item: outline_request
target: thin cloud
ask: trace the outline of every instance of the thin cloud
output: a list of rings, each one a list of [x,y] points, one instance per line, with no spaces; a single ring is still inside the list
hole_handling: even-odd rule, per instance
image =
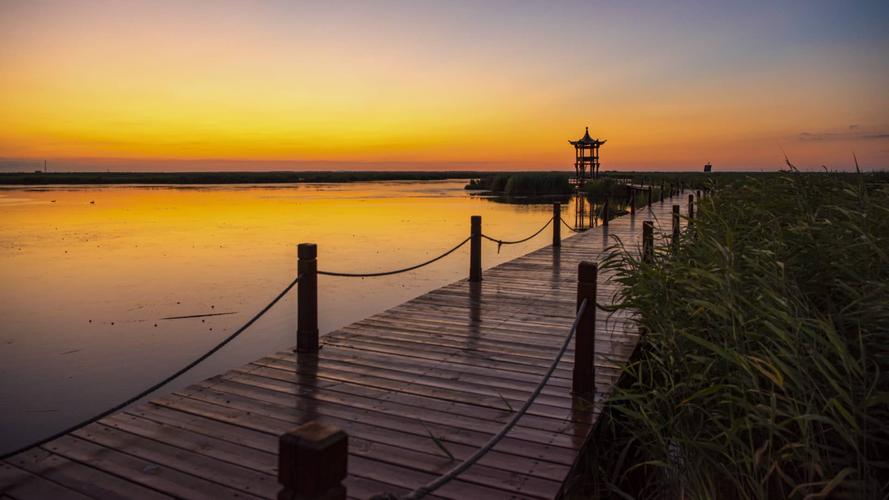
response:
[[[807,132],[801,132],[798,136],[798,140],[811,142],[830,141],[871,140],[884,140],[889,139],[889,129],[883,128],[863,128],[858,125],[850,125],[847,129],[839,131]]]

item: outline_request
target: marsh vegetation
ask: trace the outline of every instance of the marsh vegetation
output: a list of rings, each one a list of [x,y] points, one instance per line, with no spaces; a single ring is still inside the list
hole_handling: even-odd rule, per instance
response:
[[[638,310],[642,341],[608,404],[586,463],[586,490],[581,486],[580,495],[651,498],[884,498],[889,492],[889,241],[889,187],[879,175],[795,174],[737,178],[701,203],[693,228],[684,234],[675,253],[664,240],[651,264],[640,262],[637,249],[614,247],[604,264],[624,286],[617,298],[618,307]]]
[[[377,181],[423,181],[457,179],[463,179],[480,176],[479,172],[469,171],[414,172],[406,171],[221,171],[216,172],[52,172],[48,173],[38,172],[16,173],[12,172],[0,173],[0,185],[91,185],[114,184],[195,184],[199,185],[216,184],[338,183]]]
[[[471,179],[465,189],[470,190],[481,190],[504,196],[529,196],[552,195],[565,195],[573,192],[573,188],[569,182],[571,176],[567,173],[557,172],[525,172],[523,173],[506,173],[489,175]]]

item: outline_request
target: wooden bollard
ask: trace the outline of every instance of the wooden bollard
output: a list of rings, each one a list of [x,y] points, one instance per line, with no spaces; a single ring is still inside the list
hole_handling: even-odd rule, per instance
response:
[[[672,237],[671,241],[674,251],[678,248],[678,245],[680,237],[680,205],[672,205]]]
[[[343,431],[316,421],[311,421],[279,437],[278,478],[283,487],[277,496],[278,500],[342,500],[346,498],[346,489],[341,480],[346,478],[348,467],[348,435]]]
[[[577,311],[585,299],[587,304],[577,324],[575,335],[575,356],[573,372],[573,393],[582,396],[595,396],[595,368],[594,364],[595,352],[595,338],[597,282],[597,263],[583,261],[578,266]]]
[[[610,214],[609,213],[609,205],[610,195],[608,198],[607,196],[603,205],[603,226],[607,226],[608,224]]]
[[[631,187],[630,196],[630,212],[631,214],[635,214],[636,210],[636,189]]]
[[[694,202],[695,198],[693,194],[689,194],[688,197],[688,218],[690,222],[694,219]]]
[[[653,240],[653,224],[651,220],[647,220],[643,222],[643,260],[648,263],[653,262],[654,253]]]
[[[702,199],[702,194],[701,190],[697,190],[696,193],[697,199],[700,200]]]
[[[552,237],[553,235],[552,247],[560,247],[561,239],[560,235],[561,221],[561,215],[560,203],[556,202],[553,205],[553,213],[552,218],[553,230]]]
[[[313,243],[303,243],[298,245],[298,257],[297,270],[299,277],[297,288],[297,320],[297,351],[305,353],[318,351],[319,342],[318,317],[317,270],[317,246]]]
[[[482,280],[481,263],[481,248],[482,240],[481,216],[471,216],[470,267],[470,282],[479,282]]]

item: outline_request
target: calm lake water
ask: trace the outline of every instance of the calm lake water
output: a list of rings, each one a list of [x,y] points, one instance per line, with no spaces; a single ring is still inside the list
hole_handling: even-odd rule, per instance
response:
[[[90,416],[151,385],[207,350],[267,304],[295,276],[297,243],[317,242],[321,270],[350,272],[380,271],[419,263],[443,252],[468,236],[470,215],[482,215],[484,233],[504,239],[520,239],[538,230],[551,214],[551,203],[507,204],[466,193],[463,181],[266,186],[156,187],[152,186],[0,188],[0,430],[0,451],[24,444]],[[424,269],[390,277],[361,279],[319,277],[319,318],[322,334],[459,279],[468,274],[468,244],[452,255]],[[210,359],[163,390],[169,391],[296,344],[295,292],[291,293],[248,331]],[[483,266],[490,267],[550,243],[549,229],[529,242],[497,250],[495,243],[483,243]],[[163,319],[213,313],[227,314],[193,319]],[[564,219],[573,221],[573,207],[563,207]]]

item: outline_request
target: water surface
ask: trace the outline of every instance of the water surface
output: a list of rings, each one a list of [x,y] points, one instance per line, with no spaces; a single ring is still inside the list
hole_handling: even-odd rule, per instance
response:
[[[294,277],[297,243],[317,242],[320,269],[349,272],[380,271],[425,261],[451,247],[468,236],[470,215],[482,215],[484,232],[504,239],[519,239],[537,230],[551,214],[551,204],[506,204],[467,194],[463,181],[444,181],[276,186],[145,186],[0,188],[0,347],[0,451],[22,444],[94,414],[143,389],[200,355],[258,311]],[[467,276],[468,244],[451,256],[423,269],[391,277],[360,279],[319,277],[319,319],[322,334]],[[165,390],[210,376],[295,344],[295,296],[291,293],[243,336]],[[527,243],[497,250],[495,243],[483,244],[483,266],[489,267],[550,243],[549,229]],[[163,318],[208,314],[219,315],[188,319]],[[572,209],[565,207],[566,219],[573,220]]]

